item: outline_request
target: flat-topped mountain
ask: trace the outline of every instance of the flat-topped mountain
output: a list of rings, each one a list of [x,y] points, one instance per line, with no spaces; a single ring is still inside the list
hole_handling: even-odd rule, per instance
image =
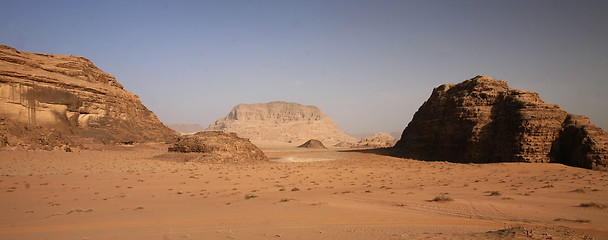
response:
[[[285,102],[269,102],[271,103],[247,104],[240,104],[234,107],[227,116],[208,126],[207,130],[216,130],[228,132],[236,132],[238,136],[254,140],[290,142],[298,143],[306,141],[310,139],[317,139],[324,143],[332,145],[338,142],[357,142],[355,138],[341,131],[336,124],[317,107]]]
[[[556,105],[546,103],[540,99],[537,93],[509,88],[505,81],[498,81],[485,76],[478,76],[458,84],[445,84],[434,89],[430,98],[420,107],[394,147],[395,155],[422,160],[463,162],[557,162],[580,167],[595,169],[606,169],[608,165],[608,133],[590,123],[589,118],[570,114],[562,110]]]
[[[155,115],[143,105],[137,96],[124,90],[121,84],[111,75],[104,72],[84,57],[66,55],[42,54],[20,51],[0,44],[0,118],[12,127],[0,128],[3,137],[0,144],[6,146],[21,146],[26,148],[33,143],[39,142],[38,136],[31,136],[19,134],[28,128],[36,128],[40,136],[52,133],[82,138],[91,138],[104,143],[117,142],[166,141],[176,138],[176,133],[161,123]]]

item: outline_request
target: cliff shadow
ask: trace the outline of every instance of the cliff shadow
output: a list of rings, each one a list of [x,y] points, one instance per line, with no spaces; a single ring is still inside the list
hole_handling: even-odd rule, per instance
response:
[[[394,150],[391,146],[390,148],[381,148],[361,149],[356,149],[340,150],[337,152],[352,152],[363,153],[379,155],[384,156],[398,157],[394,155]]]

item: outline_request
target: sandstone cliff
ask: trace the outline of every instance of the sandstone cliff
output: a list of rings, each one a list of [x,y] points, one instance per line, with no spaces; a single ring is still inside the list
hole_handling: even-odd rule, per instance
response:
[[[401,138],[393,148],[395,155],[414,159],[462,162],[559,162],[569,165],[595,169],[605,169],[608,165],[608,133],[590,124],[587,118],[569,114],[555,105],[543,102],[537,93],[509,88],[505,81],[499,81],[483,76],[479,76],[456,85],[446,84],[435,88],[431,96],[419,109],[404,131]]]
[[[81,139],[90,138],[100,142],[167,141],[175,137],[176,133],[162,124],[153,113],[142,104],[137,96],[124,90],[114,77],[102,71],[85,57],[24,52],[0,44],[0,119],[12,122],[13,131],[2,131],[3,138],[8,139],[4,145],[13,146],[27,146],[39,140],[27,136],[15,134],[15,128],[28,128],[37,127],[39,131],[49,133],[59,133]]]
[[[316,106],[307,106],[295,103],[279,102],[269,102],[271,103],[253,104],[240,104],[233,108],[231,112],[224,118],[218,120],[214,123],[209,125],[208,130],[216,130],[228,132],[235,132],[241,137],[248,138],[252,140],[291,142],[297,143],[312,139],[317,139],[327,144],[334,144],[338,142],[356,142],[355,138],[341,131],[334,122],[323,113]]]

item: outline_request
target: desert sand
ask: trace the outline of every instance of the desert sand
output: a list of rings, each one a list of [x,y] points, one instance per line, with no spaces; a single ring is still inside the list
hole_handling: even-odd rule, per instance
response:
[[[256,164],[218,164],[170,161],[154,157],[166,153],[167,144],[143,144],[134,146],[101,146],[97,149],[77,152],[41,151],[0,151],[0,239],[502,239],[591,239],[608,239],[608,209],[602,208],[608,201],[608,173],[556,164],[517,163],[463,164],[443,162],[426,162],[385,156],[378,150],[320,149],[298,149],[293,145],[260,145],[271,162]]]

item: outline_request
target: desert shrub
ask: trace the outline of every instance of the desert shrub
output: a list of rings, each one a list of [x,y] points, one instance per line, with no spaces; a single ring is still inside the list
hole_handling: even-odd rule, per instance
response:
[[[489,191],[488,194],[488,196],[501,196],[502,194],[498,191]]]
[[[578,206],[581,207],[595,208],[604,209],[608,208],[608,204],[602,204],[593,202],[589,202],[587,203],[582,203]]]
[[[454,199],[448,195],[444,193],[443,193],[438,196],[437,196],[433,199],[430,201],[437,202],[447,202],[454,201]]]
[[[257,195],[251,194],[246,194],[244,198],[246,199],[250,199],[258,197]]]

